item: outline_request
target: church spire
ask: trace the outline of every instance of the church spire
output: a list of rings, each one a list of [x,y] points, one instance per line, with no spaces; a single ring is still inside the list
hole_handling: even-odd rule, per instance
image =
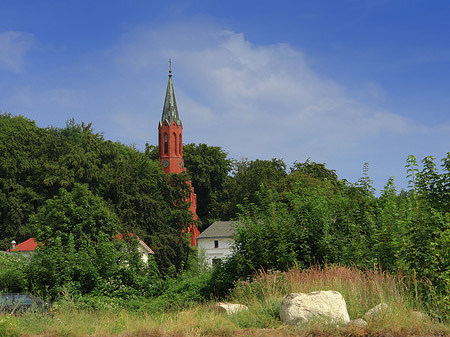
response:
[[[159,124],[162,125],[166,120],[170,126],[174,120],[180,126],[180,120],[177,107],[173,86],[171,64],[172,62],[169,58],[169,78],[167,86],[165,100],[161,119]]]
[[[172,77],[171,60],[169,60],[169,76],[162,116],[158,128],[159,155],[162,168],[165,173],[170,174],[178,174],[186,171],[183,158],[183,127],[179,117],[173,88]],[[200,233],[196,225],[198,218],[196,213],[197,201],[195,192],[190,181],[185,182],[190,186],[191,192],[186,200],[190,205],[189,209],[193,216],[194,223],[191,224],[187,230],[191,235],[191,246],[196,246],[196,238]]]

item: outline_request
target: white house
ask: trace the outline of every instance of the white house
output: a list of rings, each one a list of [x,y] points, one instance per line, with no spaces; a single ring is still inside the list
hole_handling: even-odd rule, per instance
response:
[[[129,236],[137,239],[138,241],[138,251],[140,252],[142,261],[145,263],[147,263],[149,258],[149,256],[154,254],[154,252],[139,236],[132,233],[130,233]],[[123,239],[123,234],[119,234],[117,237],[120,239]]]
[[[216,221],[197,237],[197,242],[199,254],[205,253],[208,264],[212,266],[220,260],[222,260],[232,254],[231,250],[231,246],[234,242],[233,236],[236,232],[236,227],[239,223],[235,221]]]
[[[146,262],[147,264],[150,255],[154,255],[154,251],[141,239],[136,234],[136,236],[138,240],[138,249],[141,254],[141,258],[145,264]]]

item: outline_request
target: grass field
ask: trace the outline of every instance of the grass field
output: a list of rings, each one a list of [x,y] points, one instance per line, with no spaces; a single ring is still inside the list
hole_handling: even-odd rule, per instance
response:
[[[212,310],[216,301],[192,304],[180,310],[168,312],[153,312],[129,311],[119,308],[99,310],[80,309],[68,299],[57,302],[54,316],[29,313],[22,316],[0,315],[0,336],[297,336],[361,336],[450,335],[450,327],[426,317],[419,319],[412,312],[422,310],[420,302],[414,296],[414,281],[400,275],[392,275],[375,271],[361,271],[356,268],[336,266],[300,270],[295,268],[284,273],[273,271],[261,272],[251,280],[239,282],[228,300],[234,303],[242,303],[249,307],[248,311],[229,316]],[[287,326],[282,324],[279,318],[279,309],[282,298],[289,292],[302,292],[306,293],[317,290],[337,290],[344,296],[351,319],[362,318],[367,310],[381,302],[387,303],[389,308],[383,316],[369,322],[368,329],[363,329],[331,326],[318,320],[302,327]]]

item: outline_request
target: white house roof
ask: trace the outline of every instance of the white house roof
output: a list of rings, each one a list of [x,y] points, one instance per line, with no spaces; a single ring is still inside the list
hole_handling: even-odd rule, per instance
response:
[[[220,238],[231,238],[236,232],[236,226],[240,223],[236,221],[216,221],[211,225],[197,237],[197,240],[203,239]]]

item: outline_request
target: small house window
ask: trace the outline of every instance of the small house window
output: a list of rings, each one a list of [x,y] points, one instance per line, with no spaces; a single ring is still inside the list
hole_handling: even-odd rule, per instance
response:
[[[214,242],[214,248],[219,248],[219,242],[220,241],[216,240]]]

